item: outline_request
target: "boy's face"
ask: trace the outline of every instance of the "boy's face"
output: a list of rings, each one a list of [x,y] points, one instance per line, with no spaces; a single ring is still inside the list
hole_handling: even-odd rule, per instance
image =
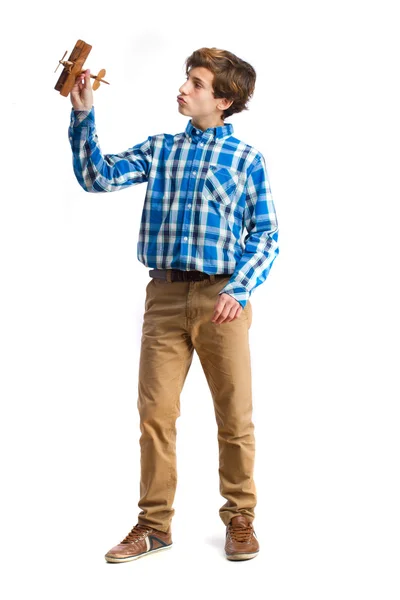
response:
[[[197,119],[210,117],[220,119],[223,110],[227,108],[232,102],[220,98],[217,99],[213,97],[213,89],[212,84],[214,75],[211,71],[204,67],[195,67],[190,70],[185,82],[179,89],[180,95],[185,101],[184,103],[178,101],[179,112],[184,115],[193,117]]]

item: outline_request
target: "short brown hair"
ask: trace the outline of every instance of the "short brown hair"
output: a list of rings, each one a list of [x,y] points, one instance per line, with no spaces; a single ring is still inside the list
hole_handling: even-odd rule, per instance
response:
[[[186,76],[191,68],[200,67],[204,67],[210,70],[214,74],[213,85],[214,98],[226,98],[233,101],[230,107],[223,111],[221,117],[223,120],[233,114],[248,110],[247,103],[253,95],[255,86],[256,74],[254,69],[250,64],[228,51],[215,48],[207,48],[203,47],[193,52],[186,60]]]

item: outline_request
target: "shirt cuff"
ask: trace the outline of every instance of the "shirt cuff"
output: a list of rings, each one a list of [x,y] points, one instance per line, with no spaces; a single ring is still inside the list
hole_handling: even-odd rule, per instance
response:
[[[94,106],[92,106],[91,110],[79,110],[71,109],[71,127],[77,127],[82,124],[85,126],[90,126],[90,125],[94,126],[95,122],[95,117]]]
[[[250,296],[249,292],[242,286],[238,285],[234,283],[228,283],[218,294],[226,293],[233,297],[236,301],[237,300],[242,307],[244,309]]]

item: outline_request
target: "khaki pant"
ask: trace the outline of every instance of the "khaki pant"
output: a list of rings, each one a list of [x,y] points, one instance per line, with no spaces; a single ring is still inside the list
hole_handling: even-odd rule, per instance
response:
[[[220,493],[227,500],[218,513],[226,526],[232,517],[242,513],[253,522],[256,502],[256,491],[253,475],[255,455],[254,426],[252,420],[252,402],[251,369],[248,332],[252,319],[252,308],[249,300],[239,316],[231,321],[218,324],[211,322],[219,293],[230,279],[229,275],[215,275],[201,281],[167,281],[152,278],[146,288],[145,312],[142,332],[137,404],[140,417],[141,478],[138,522],[163,531],[169,530],[175,511],[172,507],[177,486],[176,452],[176,420],[180,413],[180,394],[192,361],[194,348],[197,353],[206,377],[213,400],[218,432]]]

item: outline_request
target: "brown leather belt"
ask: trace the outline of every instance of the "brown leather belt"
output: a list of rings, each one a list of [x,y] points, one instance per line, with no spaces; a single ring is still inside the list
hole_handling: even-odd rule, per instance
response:
[[[162,279],[168,281],[200,281],[206,279],[214,277],[218,278],[225,277],[229,277],[232,275],[226,274],[214,274],[213,276],[204,272],[194,270],[190,271],[186,271],[177,269],[154,269],[149,271],[149,275],[153,278]]]

